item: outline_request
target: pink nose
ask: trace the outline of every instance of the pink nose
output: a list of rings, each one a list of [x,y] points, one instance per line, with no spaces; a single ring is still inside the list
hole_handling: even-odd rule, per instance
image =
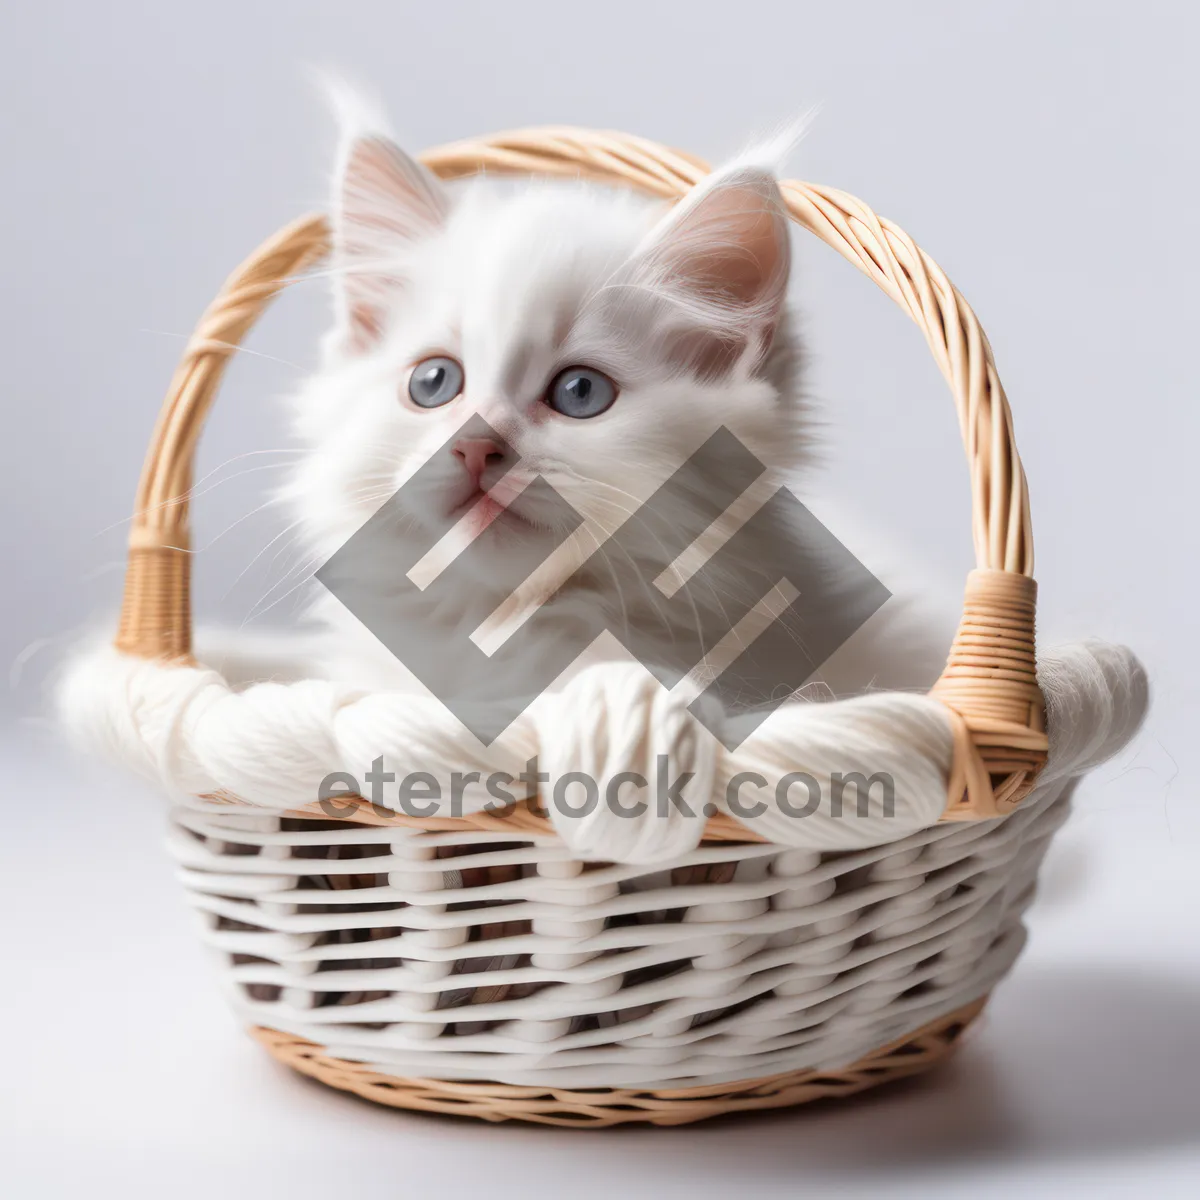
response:
[[[457,441],[452,448],[452,453],[461,459],[466,469],[477,484],[485,469],[489,464],[501,460],[504,456],[504,449],[490,438],[465,438]]]

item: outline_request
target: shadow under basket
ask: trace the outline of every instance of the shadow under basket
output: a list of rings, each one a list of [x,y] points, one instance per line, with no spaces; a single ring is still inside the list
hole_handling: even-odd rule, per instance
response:
[[[947,1054],[1021,950],[1022,919],[1048,839],[1067,812],[1065,785],[1033,787],[1047,750],[1034,661],[1032,549],[1027,497],[1007,403],[977,319],[941,271],[902,231],[844,192],[788,181],[780,189],[791,216],[871,277],[921,328],[955,399],[971,472],[976,559],[959,632],[933,695],[945,705],[955,740],[944,820],[883,846],[840,852],[772,844],[725,813],[712,818],[697,849],[656,867],[579,861],[533,808],[456,818],[385,816],[360,803],[334,820],[297,795],[294,809],[256,806],[254,797],[203,796],[175,804],[171,848],[232,1002],[261,1044],[280,1061],[327,1084],[394,1107],[559,1125],[682,1124],[720,1114],[846,1095],[927,1069]],[[275,235],[232,276],[202,319],[171,385],[138,488],[118,647],[127,654],[179,665],[191,663],[189,501],[197,440],[230,354],[274,294],[326,253],[326,222],[309,216]],[[479,172],[582,176],[678,198],[706,174],[698,159],[625,135],[549,129],[462,143],[423,156],[434,172],[449,179]]]

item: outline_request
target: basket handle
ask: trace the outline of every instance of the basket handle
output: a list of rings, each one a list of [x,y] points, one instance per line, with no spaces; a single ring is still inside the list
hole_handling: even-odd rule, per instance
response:
[[[1009,812],[1028,794],[1046,756],[1044,707],[1035,672],[1033,548],[1026,480],[1015,443],[1010,409],[985,336],[970,307],[938,267],[903,231],[849,194],[789,180],[779,186],[792,219],[838,251],[883,289],[920,327],[955,400],[970,473],[976,569],[968,575],[963,617],[945,669],[931,693],[947,706],[956,740],[947,816],[950,820],[992,817]],[[189,498],[197,440],[230,356],[275,294],[327,252],[330,238],[324,217],[312,214],[280,230],[232,274],[200,320],[172,380],[147,452],[135,503],[117,648],[134,656],[177,661],[191,660]],[[709,170],[702,160],[629,135],[571,129],[538,129],[455,143],[422,155],[423,163],[445,180],[479,173],[557,175],[624,183],[673,200],[690,190]]]

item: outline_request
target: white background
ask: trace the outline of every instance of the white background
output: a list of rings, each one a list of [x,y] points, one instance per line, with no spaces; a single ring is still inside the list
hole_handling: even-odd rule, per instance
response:
[[[0,19],[0,162],[4,169],[3,395],[0,654],[15,678],[6,696],[2,1024],[0,1159],[17,1196],[519,1196],[548,1192],[581,1196],[968,1195],[1178,1195],[1200,1188],[1200,807],[1197,803],[1195,213],[1196,16],[1181,3],[654,3],[323,3],[87,4],[8,5]],[[117,602],[123,529],[145,440],[182,339],[226,272],[272,228],[322,201],[333,133],[303,69],[336,66],[379,90],[412,149],[491,129],[553,122],[629,129],[716,158],[815,101],[825,106],[795,160],[795,174],[858,194],[913,234],[971,299],[988,330],[1014,409],[1033,499],[1043,631],[1050,640],[1092,634],[1132,644],[1150,669],[1156,704],[1139,742],[1080,788],[1076,816],[1052,853],[1028,951],[961,1056],[928,1079],[850,1103],[675,1131],[562,1132],[465,1124],[381,1111],[287,1075],[240,1035],[215,993],[160,847],[161,810],[148,792],[69,760],[42,722],[44,676],[64,638]],[[915,329],[851,268],[822,246],[799,241],[797,287],[812,357],[810,382],[826,462],[811,490],[851,506],[924,563],[930,590],[951,596],[971,563],[965,474],[952,407]],[[285,445],[278,402],[310,357],[325,301],[315,287],[285,300],[236,363],[203,445],[201,473],[220,468],[197,505],[199,612],[238,623],[271,601],[290,559],[250,561],[282,526],[270,509],[229,528],[267,495],[274,458],[234,456]],[[265,614],[286,620],[296,596]]]

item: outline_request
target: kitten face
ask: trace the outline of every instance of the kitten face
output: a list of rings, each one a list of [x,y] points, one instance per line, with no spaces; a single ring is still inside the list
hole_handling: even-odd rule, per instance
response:
[[[347,139],[334,214],[339,322],[327,341],[323,366],[298,399],[299,429],[312,448],[288,491],[316,551],[331,554],[423,466],[419,484],[402,489],[398,501],[414,535],[430,542],[456,520],[469,538],[507,508],[506,536],[548,540],[560,532],[562,510],[528,485],[540,476],[584,518],[577,558],[585,557],[722,425],[768,465],[793,466],[800,441],[791,342],[782,324],[789,261],[787,226],[773,178],[762,169],[739,165],[701,186],[675,209],[629,192],[578,183],[473,181],[448,189],[377,134]],[[585,368],[616,389],[612,406],[583,420],[554,410],[553,386],[569,368]],[[410,394],[414,369],[436,357],[461,371],[462,391],[447,402],[424,408]],[[471,428],[471,419],[483,418],[495,437]]]

